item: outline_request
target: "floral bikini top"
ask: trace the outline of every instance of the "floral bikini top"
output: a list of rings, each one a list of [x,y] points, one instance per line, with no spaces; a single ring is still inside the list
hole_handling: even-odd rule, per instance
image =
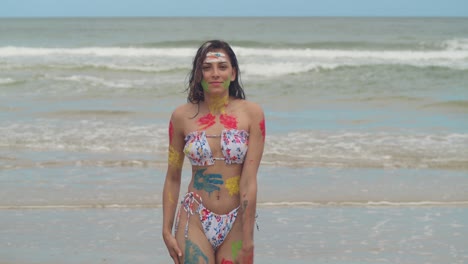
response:
[[[195,131],[188,134],[185,138],[185,142],[184,153],[189,159],[192,165],[199,166],[205,166],[214,165],[215,160],[224,160],[226,164],[243,164],[248,148],[248,139],[249,135],[246,130],[229,129],[227,130],[222,130],[221,135],[207,135],[205,131]],[[221,139],[221,150],[224,157],[214,157],[207,140],[207,138],[214,138],[219,136]]]

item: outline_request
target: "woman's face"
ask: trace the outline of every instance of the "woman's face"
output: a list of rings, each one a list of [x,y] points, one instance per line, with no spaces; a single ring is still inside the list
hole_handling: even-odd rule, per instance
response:
[[[229,87],[231,81],[235,81],[236,74],[235,69],[232,67],[231,62],[229,57],[225,51],[221,49],[219,49],[208,52],[203,62],[202,67],[202,72],[203,76],[201,84],[205,92],[210,93],[223,93],[227,91]]]

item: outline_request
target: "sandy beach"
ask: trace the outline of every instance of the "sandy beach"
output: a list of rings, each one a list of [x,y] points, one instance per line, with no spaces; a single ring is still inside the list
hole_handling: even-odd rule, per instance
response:
[[[265,111],[267,131],[264,155],[259,172],[258,210],[260,231],[256,232],[256,263],[374,264],[379,263],[425,264],[468,263],[468,192],[468,50],[465,18],[303,18],[124,18],[0,19],[0,264],[7,264],[170,263],[161,235],[161,193],[167,164],[168,120],[174,107],[187,101],[184,91],[193,56],[200,43],[210,38],[222,38],[231,43],[238,57],[247,98],[260,104]],[[181,193],[185,192],[191,173],[187,160],[183,169]]]

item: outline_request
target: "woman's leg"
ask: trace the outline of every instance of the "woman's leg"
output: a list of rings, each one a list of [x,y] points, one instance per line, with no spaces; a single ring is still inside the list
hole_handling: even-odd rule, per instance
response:
[[[182,258],[180,259],[180,263],[189,264],[206,264],[214,264],[215,262],[214,252],[203,231],[199,217],[197,213],[190,215],[189,219],[188,228],[188,236],[189,237],[185,238],[185,229],[187,221],[187,213],[182,207],[178,209],[181,210],[180,215],[177,231],[175,235],[177,241],[182,252]]]
[[[222,244],[218,248],[216,251],[215,256],[217,264],[231,264],[235,263],[236,257],[242,246],[242,228],[241,222],[238,215],[238,219],[234,223],[231,230]]]

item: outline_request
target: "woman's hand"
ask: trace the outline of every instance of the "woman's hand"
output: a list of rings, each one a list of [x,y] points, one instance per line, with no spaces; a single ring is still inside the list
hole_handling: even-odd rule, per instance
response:
[[[181,264],[180,259],[182,257],[182,253],[175,238],[172,234],[164,234],[163,237],[165,243],[170,255],[174,262],[174,264]]]

